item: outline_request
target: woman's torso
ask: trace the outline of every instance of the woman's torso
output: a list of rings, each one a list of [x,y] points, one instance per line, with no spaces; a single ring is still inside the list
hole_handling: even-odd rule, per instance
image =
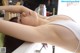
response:
[[[74,51],[76,48],[78,44],[78,40],[72,30],[71,30],[66,27],[64,27],[60,25],[56,25],[54,24],[55,29],[54,27],[54,29],[59,38],[61,38],[63,42],[59,43],[61,44],[55,43],[59,46],[61,46],[68,49],[69,50]],[[60,20],[64,21],[71,20],[73,22],[74,22],[70,17],[62,15],[63,16],[54,16],[54,17],[47,19],[50,20],[52,22],[60,21]]]

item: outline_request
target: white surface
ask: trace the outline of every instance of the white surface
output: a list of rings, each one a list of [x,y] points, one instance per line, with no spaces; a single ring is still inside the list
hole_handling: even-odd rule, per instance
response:
[[[58,11],[58,15],[60,15],[60,14],[69,16],[78,22],[80,22],[80,12],[79,14],[80,10],[80,2],[61,2],[61,0],[59,0]]]
[[[72,53],[72,52],[64,49],[56,46],[55,49],[55,53]]]
[[[34,51],[39,50],[40,50],[42,46],[42,44],[40,43],[23,43],[22,45],[12,52],[13,53],[38,53]],[[52,53],[52,46],[48,44],[48,48],[44,49],[44,47],[41,52],[42,53]]]

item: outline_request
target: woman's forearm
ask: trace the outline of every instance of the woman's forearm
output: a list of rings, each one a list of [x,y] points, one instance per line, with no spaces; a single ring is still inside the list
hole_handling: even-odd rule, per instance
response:
[[[22,11],[22,6],[0,6],[0,10],[4,10],[8,12],[19,13],[23,12]]]

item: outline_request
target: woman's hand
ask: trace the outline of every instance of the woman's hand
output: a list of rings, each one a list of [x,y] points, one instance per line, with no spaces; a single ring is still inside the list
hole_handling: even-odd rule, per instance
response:
[[[22,13],[20,19],[21,19],[21,23],[27,25],[36,26],[38,23],[38,16],[36,12],[32,11],[26,13],[24,12]]]

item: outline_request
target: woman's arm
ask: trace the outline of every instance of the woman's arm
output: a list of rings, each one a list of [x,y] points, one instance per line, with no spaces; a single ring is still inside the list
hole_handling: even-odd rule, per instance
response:
[[[50,41],[51,37],[49,36],[55,34],[53,35],[57,37],[55,33],[54,34],[54,30],[52,34],[52,31],[51,33],[52,29],[49,28],[51,27],[47,25],[47,29],[45,24],[45,26],[43,25],[44,26],[34,27],[26,25],[22,25],[17,23],[10,22],[8,21],[0,20],[0,32],[2,32],[3,33],[11,36],[25,41],[36,42],[46,42]],[[41,31],[42,31],[42,32],[41,33]],[[48,32],[50,33],[47,33]]]
[[[13,5],[9,6],[0,6],[0,10],[4,10],[8,12],[17,13],[21,13],[25,12],[26,14],[29,13],[33,13],[31,12],[33,11],[28,8],[23,6],[18,6]],[[46,17],[39,14],[38,13],[38,17],[41,17],[39,18],[45,19]]]
[[[18,6],[12,5],[10,6],[0,6],[0,10],[4,10],[8,12],[17,13],[27,12],[26,13],[33,10],[27,9],[29,8],[22,6]]]

